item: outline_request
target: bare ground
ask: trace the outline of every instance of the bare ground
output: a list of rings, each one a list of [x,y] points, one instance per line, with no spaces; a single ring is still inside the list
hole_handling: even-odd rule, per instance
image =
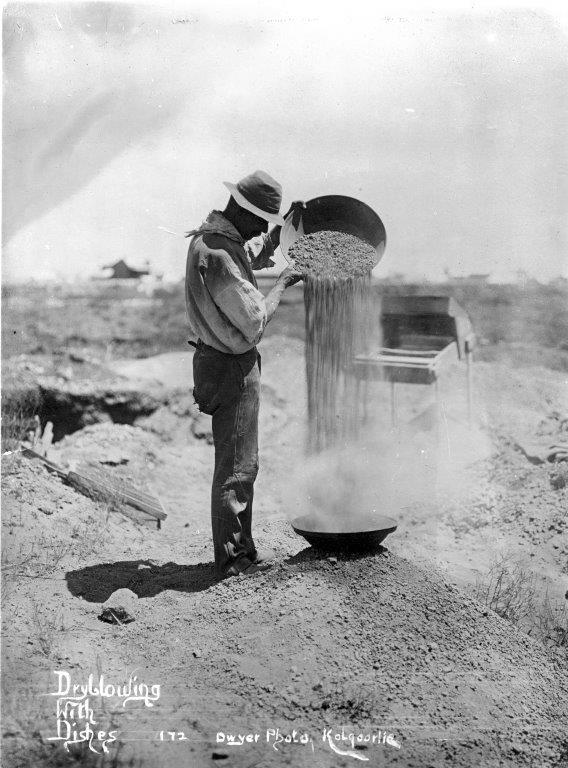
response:
[[[367,756],[370,765],[431,766],[558,766],[568,763],[566,651],[551,639],[532,636],[476,599],[476,584],[501,554],[535,576],[537,599],[548,589],[554,600],[563,600],[567,585],[567,489],[551,483],[559,465],[529,463],[515,445],[526,435],[549,442],[566,435],[565,375],[538,368],[514,370],[495,362],[476,364],[477,417],[474,429],[463,425],[463,374],[458,369],[448,380],[442,445],[428,430],[388,431],[388,399],[378,384],[372,399],[375,418],[365,454],[350,456],[355,478],[375,478],[353,505],[378,492],[384,511],[398,516],[400,526],[377,555],[326,557],[294,534],[287,520],[302,511],[301,490],[316,479],[322,467],[304,460],[303,344],[275,336],[263,342],[262,468],[257,487],[254,529],[257,543],[277,550],[278,565],[258,578],[213,581],[208,506],[213,455],[206,421],[198,417],[191,401],[191,354],[113,364],[113,376],[127,375],[120,386],[139,392],[170,391],[151,415],[138,414],[133,424],[118,424],[105,417],[55,443],[49,456],[66,466],[97,465],[161,496],[169,515],[160,532],[82,496],[37,465],[16,455],[5,459],[3,483],[3,604],[4,764],[10,766],[82,764],[160,766],[346,766]],[[161,685],[160,699],[152,709],[134,701],[122,708],[118,698],[92,698],[100,727],[120,733],[106,756],[73,746],[68,758],[60,743],[45,740],[55,733],[55,696],[55,670],[68,670],[74,681],[85,683],[90,673],[121,684],[135,671],[139,681]],[[136,593],[133,623],[115,626],[98,621],[102,603],[119,587]],[[431,393],[407,386],[399,395],[401,422],[422,411]],[[362,742],[353,756],[337,754],[350,748],[343,734],[392,734],[400,746]],[[235,747],[215,743],[217,733],[259,734],[259,741]],[[308,744],[267,741],[267,729],[309,734]],[[323,491],[334,508],[336,490],[332,481]],[[188,740],[170,742],[166,732],[184,733]]]

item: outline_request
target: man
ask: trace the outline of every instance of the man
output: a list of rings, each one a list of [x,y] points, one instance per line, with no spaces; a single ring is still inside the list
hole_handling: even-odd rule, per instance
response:
[[[270,258],[279,242],[280,228],[285,219],[279,214],[282,196],[280,185],[265,172],[257,171],[235,184],[224,182],[231,195],[225,210],[211,212],[202,226],[186,235],[192,236],[187,259],[186,282],[186,304],[192,332],[191,342],[196,348],[193,361],[194,397],[201,411],[212,416],[212,428],[215,451],[215,463],[211,500],[212,525],[216,574],[222,578],[233,575],[251,575],[269,566],[271,554],[257,551],[251,531],[254,484],[258,470],[258,420],[260,385],[260,357],[256,348],[268,322],[272,319],[285,289],[302,278],[291,266],[284,270],[265,299],[258,289],[253,270],[274,265]],[[263,235],[263,245],[256,257],[248,241]],[[298,215],[305,204],[296,201],[286,215]],[[268,236],[268,223],[278,225]]]

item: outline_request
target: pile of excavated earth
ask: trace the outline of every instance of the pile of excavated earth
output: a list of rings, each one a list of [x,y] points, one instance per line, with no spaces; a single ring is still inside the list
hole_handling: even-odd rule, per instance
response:
[[[492,564],[487,551],[511,553],[555,584],[558,600],[566,589],[566,490],[561,464],[529,462],[518,446],[526,446],[526,434],[550,444],[565,436],[561,375],[538,370],[515,372],[495,364],[476,364],[475,375],[479,404],[494,403],[474,431],[459,425],[460,402],[449,402],[454,474],[448,474],[448,456],[438,462],[438,485],[431,486],[432,438],[428,430],[414,432],[415,454],[405,456],[401,487],[417,486],[421,493],[406,496],[398,514],[399,528],[377,553],[361,555],[319,553],[293,532],[288,520],[303,511],[296,487],[316,476],[303,460],[306,414],[302,344],[274,337],[263,342],[263,395],[261,415],[261,468],[254,510],[256,543],[276,550],[276,566],[254,578],[214,580],[210,537],[209,498],[213,456],[209,424],[191,402],[191,353],[103,366],[83,361],[59,371],[46,361],[20,360],[19,386],[42,387],[52,403],[76,404],[74,422],[56,423],[49,458],[66,468],[92,467],[159,497],[169,515],[160,529],[107,503],[82,496],[39,463],[16,454],[5,457],[3,469],[4,765],[73,765],[83,765],[184,766],[346,766],[357,764],[411,766],[559,766],[568,762],[568,678],[565,647],[529,635],[476,597],[475,582]],[[65,672],[72,683],[87,685],[97,727],[91,751],[83,740],[65,750],[56,730],[57,683]],[[401,392],[400,407],[406,417],[418,416],[424,405],[410,388]],[[114,687],[130,681],[148,691],[126,704]],[[378,410],[388,412],[388,397],[377,388]],[[109,755],[104,755],[99,729],[107,734]]]

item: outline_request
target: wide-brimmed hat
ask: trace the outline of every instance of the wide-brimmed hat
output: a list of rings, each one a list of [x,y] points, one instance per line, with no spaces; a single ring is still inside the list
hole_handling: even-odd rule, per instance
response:
[[[282,226],[284,225],[284,219],[279,213],[282,197],[282,189],[280,184],[264,171],[257,170],[239,181],[236,185],[229,182],[223,182],[228,189],[238,205],[259,217],[269,222]]]

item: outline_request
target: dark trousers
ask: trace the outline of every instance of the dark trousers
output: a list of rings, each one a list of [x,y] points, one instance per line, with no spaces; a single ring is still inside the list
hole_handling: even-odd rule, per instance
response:
[[[258,471],[258,420],[260,393],[260,356],[255,348],[241,355],[226,354],[199,342],[193,360],[194,398],[201,411],[212,416],[212,429],[215,452],[215,463],[211,499],[211,512],[215,562],[215,571],[220,575],[238,558],[256,555],[251,531],[254,484]]]

